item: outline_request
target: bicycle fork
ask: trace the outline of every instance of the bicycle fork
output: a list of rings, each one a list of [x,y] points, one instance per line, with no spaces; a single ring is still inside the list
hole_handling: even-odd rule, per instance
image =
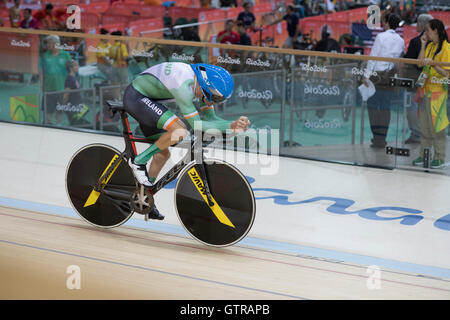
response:
[[[199,170],[200,171],[199,174],[203,182],[203,183],[205,190],[205,195],[207,200],[207,204],[211,207],[214,206],[214,203],[212,199],[211,192],[209,186],[208,180],[209,180],[206,169],[205,168],[204,162],[202,162],[202,163]]]

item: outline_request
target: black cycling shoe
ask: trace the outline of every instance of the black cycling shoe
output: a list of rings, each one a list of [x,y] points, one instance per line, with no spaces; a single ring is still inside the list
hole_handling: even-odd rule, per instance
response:
[[[150,219],[163,220],[164,220],[165,216],[160,213],[156,207],[155,205],[152,210],[150,212],[148,216]]]

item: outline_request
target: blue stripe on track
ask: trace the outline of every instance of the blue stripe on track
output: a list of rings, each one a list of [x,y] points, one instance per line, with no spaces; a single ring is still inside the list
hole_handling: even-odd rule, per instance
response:
[[[303,246],[275,241],[246,237],[239,243],[251,247],[309,256],[346,262],[367,266],[375,265],[383,269],[402,271],[419,275],[450,279],[450,269],[398,261],[356,254]],[[0,206],[6,206],[25,210],[36,211],[58,215],[74,217],[79,217],[77,213],[71,208],[33,202],[8,198],[0,197]],[[181,226],[157,222],[140,220],[132,218],[125,223],[124,226],[129,226],[172,234],[183,235],[189,235]]]

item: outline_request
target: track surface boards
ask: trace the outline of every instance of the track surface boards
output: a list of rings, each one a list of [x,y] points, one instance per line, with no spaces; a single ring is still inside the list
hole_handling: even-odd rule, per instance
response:
[[[241,245],[219,249],[207,247],[189,238],[123,226],[109,230],[96,229],[79,219],[3,207],[0,208],[0,299],[308,299],[450,299],[450,280],[419,276],[396,271],[381,270],[381,289],[368,289],[367,282],[370,275],[366,273],[367,267],[335,261],[327,261],[245,247]],[[67,289],[67,282],[71,282],[71,274],[67,272],[68,266],[79,266],[81,289]]]

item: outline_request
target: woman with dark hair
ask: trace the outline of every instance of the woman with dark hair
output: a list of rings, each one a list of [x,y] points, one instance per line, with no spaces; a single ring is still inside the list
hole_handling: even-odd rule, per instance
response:
[[[423,165],[424,148],[430,149],[434,147],[434,155],[430,167],[435,169],[444,167],[446,154],[446,129],[449,123],[447,115],[447,108],[448,88],[450,72],[450,67],[434,65],[434,62],[450,62],[450,46],[444,24],[439,19],[433,19],[427,24],[425,32],[421,38],[421,50],[419,56],[419,65],[424,67],[422,72],[426,79],[418,99],[420,99],[419,104],[419,115],[421,134],[421,141],[420,156],[413,161],[413,165]]]
[[[362,81],[365,86],[369,87],[368,78],[374,84],[376,91],[374,95],[367,100],[367,104],[370,126],[373,136],[371,148],[383,148],[387,145],[386,138],[389,127],[391,115],[391,104],[393,93],[389,85],[390,77],[393,77],[395,73],[395,64],[391,62],[381,61],[369,60]],[[398,58],[403,54],[405,46],[404,41],[395,31],[398,27],[401,21],[400,17],[395,14],[385,14],[382,19],[384,32],[378,34],[375,39],[374,44],[371,50],[370,56],[394,58]]]

